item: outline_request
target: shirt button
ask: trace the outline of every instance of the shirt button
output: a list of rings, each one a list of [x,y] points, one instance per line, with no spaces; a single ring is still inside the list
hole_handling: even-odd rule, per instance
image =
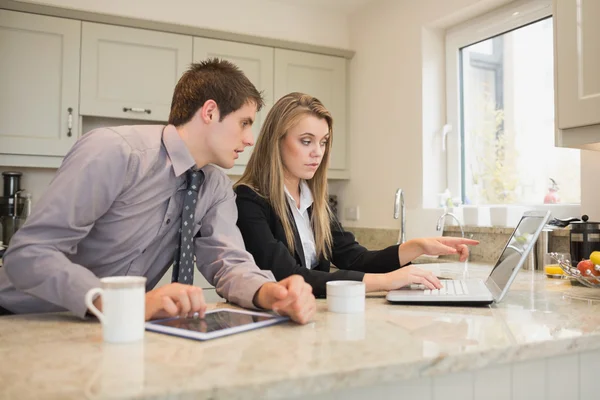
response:
[[[145,253],[146,249],[143,249],[142,254]]]
[[[166,222],[166,224],[169,224],[171,220],[169,219],[167,219]]]

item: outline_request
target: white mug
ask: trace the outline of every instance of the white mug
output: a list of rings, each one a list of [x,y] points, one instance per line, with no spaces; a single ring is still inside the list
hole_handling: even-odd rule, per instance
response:
[[[366,287],[364,282],[358,281],[350,281],[340,280],[338,281],[328,281],[326,284],[326,293],[328,310],[331,312],[340,313],[360,313],[365,311],[365,299]]]
[[[102,322],[104,342],[119,343],[134,342],[143,339],[145,324],[145,290],[146,278],[135,276],[120,276],[116,277],[108,277],[100,279],[102,288],[94,288],[89,290],[85,297],[85,302],[89,310]],[[92,304],[97,294],[102,296],[102,313]]]

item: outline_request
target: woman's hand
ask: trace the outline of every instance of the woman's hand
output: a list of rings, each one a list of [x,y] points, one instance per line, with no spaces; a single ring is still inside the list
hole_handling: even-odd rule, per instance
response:
[[[417,257],[424,254],[434,256],[441,255],[460,254],[459,261],[466,261],[469,255],[468,245],[478,245],[479,241],[475,240],[455,237],[435,237],[433,238],[425,238],[413,239],[406,242],[399,246],[399,259],[401,265],[406,265]]]
[[[386,290],[385,291],[394,290],[412,284],[421,284],[428,289],[440,289],[442,286],[439,280],[432,272],[421,269],[413,265],[410,265],[403,268],[384,274],[365,274],[363,281],[365,283],[367,292]]]

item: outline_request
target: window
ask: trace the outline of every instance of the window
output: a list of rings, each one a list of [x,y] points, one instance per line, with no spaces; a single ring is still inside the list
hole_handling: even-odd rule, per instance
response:
[[[554,147],[554,100],[553,33],[550,2],[530,0],[516,3],[450,31],[447,36],[447,97],[448,119],[453,128],[448,143],[448,182],[453,193],[460,193],[463,203],[476,205],[499,204],[523,204],[532,205],[558,201],[562,204],[580,202],[580,151]]]

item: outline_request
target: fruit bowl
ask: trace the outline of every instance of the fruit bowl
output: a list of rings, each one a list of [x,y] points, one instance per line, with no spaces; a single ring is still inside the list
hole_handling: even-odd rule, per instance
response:
[[[600,288],[600,276],[594,275],[589,269],[585,275],[581,273],[579,269],[571,265],[571,261],[568,259],[566,259],[557,253],[548,253],[558,264],[565,274],[570,277],[576,279],[580,283],[585,286],[592,288]],[[600,265],[594,265],[594,270],[600,272]]]

